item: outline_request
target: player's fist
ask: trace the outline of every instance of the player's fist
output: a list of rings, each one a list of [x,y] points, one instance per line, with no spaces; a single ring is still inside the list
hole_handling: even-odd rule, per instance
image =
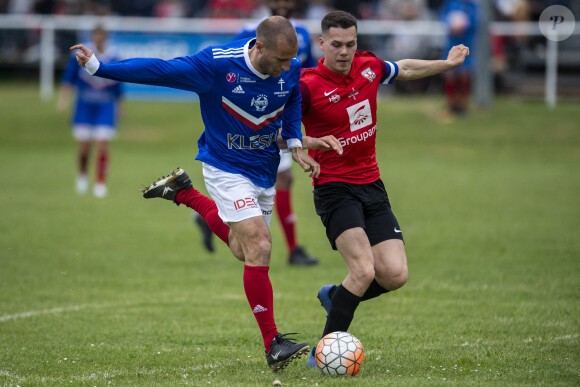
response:
[[[467,56],[469,55],[469,48],[467,47],[462,44],[460,44],[452,47],[448,54],[447,61],[454,67],[456,67],[462,64]]]
[[[78,50],[75,55],[78,63],[80,66],[85,67],[87,63],[93,54],[92,50],[91,50],[83,45],[81,44],[77,44],[79,45],[75,45],[70,48],[71,51]]]

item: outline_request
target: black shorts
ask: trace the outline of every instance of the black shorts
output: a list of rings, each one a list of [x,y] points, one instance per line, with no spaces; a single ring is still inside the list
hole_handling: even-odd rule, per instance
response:
[[[313,193],[315,209],[326,229],[326,233],[333,249],[337,250],[335,241],[344,231],[357,227],[362,227],[365,231],[372,246],[386,240],[395,239],[403,240],[403,236],[396,218],[391,209],[390,203],[383,183],[380,179],[372,183],[366,184],[355,184],[340,182],[331,182],[315,186]]]

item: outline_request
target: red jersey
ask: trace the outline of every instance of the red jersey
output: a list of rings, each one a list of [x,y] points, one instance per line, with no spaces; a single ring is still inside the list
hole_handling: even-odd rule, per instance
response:
[[[376,158],[375,140],[376,136],[376,125],[377,93],[379,84],[390,84],[398,74],[398,67],[396,63],[383,61],[370,52],[361,53],[357,51],[348,75],[337,74],[324,66],[324,58],[320,59],[317,67],[302,70],[300,82],[300,91],[302,95],[302,120],[307,136],[320,137],[333,134],[340,142],[343,148],[342,156],[333,151],[309,150],[309,154],[321,165],[321,172],[318,178],[313,179],[313,185],[334,181],[361,184],[371,183],[379,179],[380,175]]]

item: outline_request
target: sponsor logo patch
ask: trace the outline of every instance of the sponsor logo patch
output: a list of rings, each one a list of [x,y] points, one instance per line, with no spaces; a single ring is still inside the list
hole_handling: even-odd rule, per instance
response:
[[[351,131],[356,131],[363,128],[373,124],[372,115],[368,99],[361,102],[351,106],[346,109],[348,113],[351,126],[350,127]]]
[[[238,211],[243,210],[249,208],[256,208],[258,207],[256,203],[254,198],[241,198],[243,199],[238,199],[233,202],[235,210]]]
[[[227,81],[231,83],[235,82],[237,78],[236,74],[231,72],[226,75],[226,77]]]
[[[340,101],[341,99],[341,97],[337,94],[335,94],[330,97],[329,98],[330,102],[336,103]]]
[[[228,149],[243,149],[247,150],[260,149],[264,149],[268,147],[277,140],[276,136],[275,134],[257,135],[249,137],[249,138],[240,134],[236,134],[228,133],[227,136]]]

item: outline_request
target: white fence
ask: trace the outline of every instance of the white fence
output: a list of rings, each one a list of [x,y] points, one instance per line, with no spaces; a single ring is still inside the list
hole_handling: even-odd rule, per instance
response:
[[[0,15],[0,29],[33,29],[40,30],[40,95],[43,100],[52,98],[54,91],[54,69],[55,60],[53,48],[55,44],[55,30],[87,31],[99,24],[112,31],[129,31],[179,33],[236,33],[246,24],[252,21],[244,19],[196,19],[168,18],[164,19],[125,17],[61,16],[15,15]],[[403,30],[408,35],[444,37],[446,31],[444,25],[437,21],[417,21],[413,22],[395,21],[365,21],[359,21],[358,31],[359,35],[383,36],[396,34]],[[558,42],[548,40],[546,57],[545,97],[548,105],[553,107],[556,102],[557,69],[558,57]],[[488,24],[487,35],[494,34],[505,36],[542,36],[538,22],[517,23],[509,22],[492,22]],[[489,63],[480,60],[476,73],[478,77],[482,77],[491,82]],[[313,35],[320,33],[319,21],[303,20]],[[576,23],[574,34],[580,34],[580,23]],[[489,57],[489,52],[483,52],[481,57]]]

